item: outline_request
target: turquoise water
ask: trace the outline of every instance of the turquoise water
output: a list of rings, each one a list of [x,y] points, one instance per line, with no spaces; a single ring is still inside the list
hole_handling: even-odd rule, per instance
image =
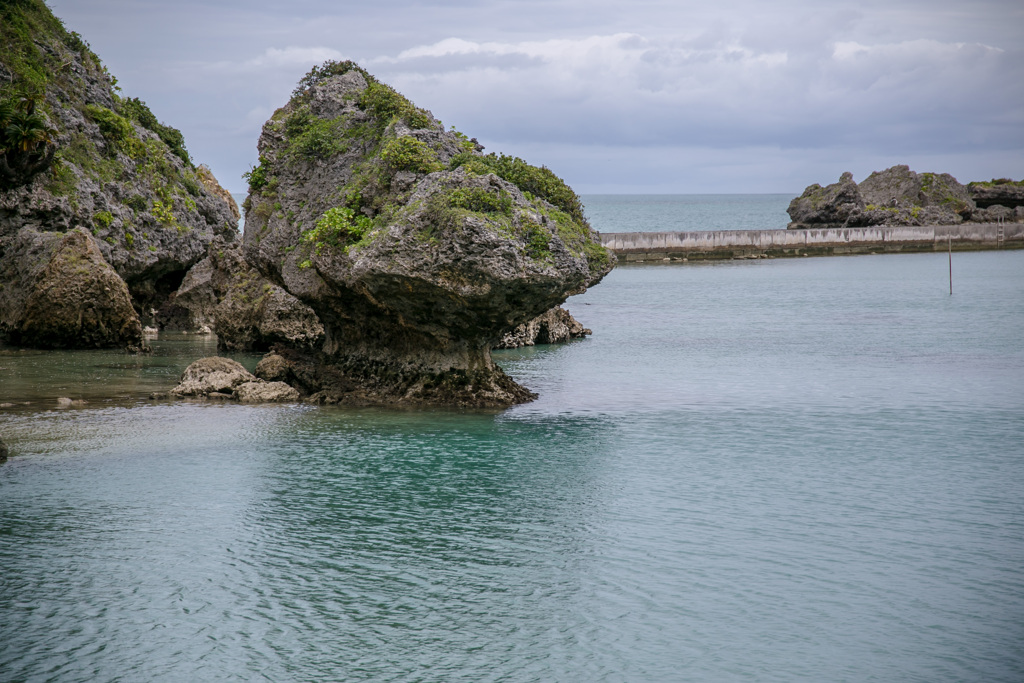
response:
[[[209,347],[201,338],[171,337],[135,367],[116,354],[60,355],[48,371],[45,355],[0,355],[4,391],[32,384],[30,404],[0,411],[0,431],[15,454],[0,470],[0,679],[38,681],[179,680],[712,681],[1021,681],[1024,672],[1024,252],[954,253],[955,294],[949,297],[944,253],[621,267],[567,306],[595,335],[576,343],[496,353],[511,375],[541,394],[539,401],[496,414],[154,402],[144,396]],[[73,391],[88,393],[90,404],[61,412],[52,401]]]
[[[785,229],[790,219],[786,211],[795,194],[686,194],[682,195],[585,195],[581,197],[585,206],[585,213],[594,229],[600,232],[663,232],[748,229],[752,230]]]

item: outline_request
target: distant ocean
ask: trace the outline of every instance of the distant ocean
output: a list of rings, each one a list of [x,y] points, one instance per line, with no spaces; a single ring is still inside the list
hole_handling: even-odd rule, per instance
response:
[[[784,229],[789,221],[786,210],[794,195],[786,194],[668,194],[664,195],[582,195],[586,215],[594,229],[600,232],[657,232],[750,229]],[[245,198],[245,194],[234,194],[240,207]]]
[[[494,359],[540,398],[500,413],[154,401],[147,395],[172,387],[189,361],[218,352],[211,337],[160,333],[152,355],[0,349],[0,404],[0,433],[15,455],[0,467],[0,679],[14,681],[743,681],[877,681],[1021,683],[1024,671],[1024,250],[953,254],[955,295],[948,295],[948,256],[935,253],[618,266],[600,284],[565,304],[594,336],[568,344],[494,352]],[[784,227],[786,196],[584,197],[594,226],[603,231]],[[59,395],[89,400],[81,408],[57,409]],[[252,369],[258,354],[233,355]]]
[[[665,195],[582,195],[586,215],[594,229],[600,232],[678,232],[749,229],[753,230],[784,229],[789,221],[786,209],[795,195],[785,194],[669,194]]]

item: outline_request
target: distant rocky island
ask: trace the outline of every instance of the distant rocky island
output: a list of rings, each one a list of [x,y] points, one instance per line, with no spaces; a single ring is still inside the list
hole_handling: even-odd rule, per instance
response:
[[[807,187],[801,196],[794,199],[789,206],[790,229],[858,227],[904,225],[956,225],[967,221],[980,223],[1001,222],[1024,222],[1024,181],[1000,179],[963,185],[947,173],[916,173],[903,164],[878,172],[874,172],[858,185],[850,172],[843,173],[838,182],[823,187],[817,184]]]
[[[41,0],[0,4],[0,339],[11,345],[40,348],[120,347],[144,351],[143,327],[214,331],[223,350],[278,350],[275,376],[287,377],[302,395],[324,402],[373,403],[413,402],[500,407],[533,398],[490,360],[490,348],[563,341],[591,333],[557,305],[599,281],[615,263],[584,218],[579,198],[555,173],[511,157],[484,153],[476,141],[450,129],[354,64],[329,62],[311,70],[264,128],[259,144],[260,163],[250,171],[244,242],[237,231],[239,208],[206,166],[194,164],[179,131],[159,121],[143,101],[125,95],[82,37],[66,29]]]

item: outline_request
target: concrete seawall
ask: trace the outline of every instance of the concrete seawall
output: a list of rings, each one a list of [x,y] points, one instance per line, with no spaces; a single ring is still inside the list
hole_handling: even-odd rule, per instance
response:
[[[743,259],[873,253],[894,253],[944,251],[951,245],[955,251],[1010,249],[1024,248],[1024,223],[966,223],[952,226],[882,226],[862,228],[778,230],[744,230],[642,233],[600,233],[602,244],[615,252],[621,262],[690,260]]]

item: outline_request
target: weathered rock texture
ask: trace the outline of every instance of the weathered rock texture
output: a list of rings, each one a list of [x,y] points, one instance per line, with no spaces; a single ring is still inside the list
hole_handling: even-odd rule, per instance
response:
[[[104,260],[95,239],[81,228],[59,235],[23,229],[0,259],[0,274],[3,284],[0,294],[0,328],[14,344],[41,348],[140,347],[142,343],[142,327],[125,283]]]
[[[563,343],[592,334],[591,330],[584,327],[566,310],[557,306],[552,309],[504,334],[494,348],[505,349],[544,344]]]
[[[791,202],[788,212],[792,220],[788,228],[854,227],[884,225],[958,224],[970,216],[975,207],[964,187],[948,174],[916,173],[902,164],[873,174],[857,185],[849,172],[843,173],[838,183],[823,187],[816,184],[809,186],[802,195]]]
[[[218,346],[223,350],[267,350],[276,343],[312,350],[322,345],[324,334],[323,327],[312,309],[263,277],[244,260],[240,242],[233,242],[217,237],[211,242],[207,256],[190,270],[172,300],[174,305],[189,310],[188,322],[182,326],[194,328],[206,324],[218,335]]]
[[[268,382],[256,377],[236,361],[221,357],[209,357],[195,361],[187,367],[178,386],[170,391],[171,395],[178,397],[230,398],[244,402],[296,401],[299,397],[299,392],[284,382],[274,381]]]
[[[537,316],[598,281],[612,268],[612,259],[584,219],[578,197],[551,172],[509,157],[481,154],[478,144],[451,130],[352,63],[329,63],[309,73],[288,103],[265,124],[259,143],[260,165],[251,172],[245,219],[245,257],[265,276],[311,307],[325,327],[326,341],[320,362],[331,365],[357,386],[358,400],[502,406],[532,399],[534,395],[508,378],[491,360],[489,350],[505,332]]]
[[[0,258],[28,239],[25,232],[62,234],[81,228],[95,237],[101,257],[127,285],[135,308],[143,313],[160,306],[179,285],[187,270],[205,255],[213,234],[236,235],[238,219],[208,170],[194,168],[178,131],[158,122],[143,101],[116,95],[110,75],[79,35],[67,32],[41,0],[0,3],[0,101],[34,111],[54,150],[50,165],[26,177],[0,179]]]
[[[1004,178],[983,182],[972,182],[968,184],[967,189],[976,206],[982,209],[997,206],[1013,209],[1024,206],[1024,181],[1014,181]]]

